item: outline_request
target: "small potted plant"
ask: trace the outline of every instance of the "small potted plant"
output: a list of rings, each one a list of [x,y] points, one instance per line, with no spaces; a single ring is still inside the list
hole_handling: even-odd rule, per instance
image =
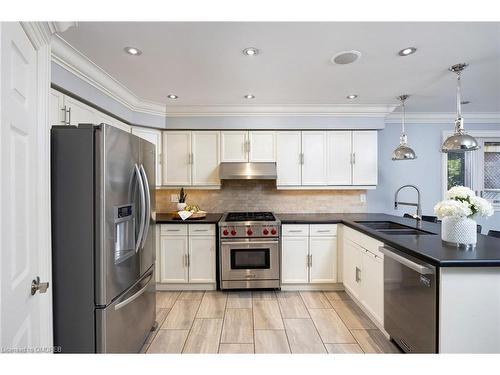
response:
[[[179,195],[179,197],[177,205],[177,210],[179,211],[183,211],[185,208],[187,204],[186,203],[187,194],[184,191],[183,186],[180,190]]]
[[[434,208],[435,213],[442,221],[441,236],[443,241],[448,244],[461,247],[473,247],[477,241],[477,222],[473,219],[479,216],[488,217],[493,215],[493,206],[486,200],[477,196],[471,189],[461,186],[457,186],[450,189],[446,194],[446,199],[438,203]]]

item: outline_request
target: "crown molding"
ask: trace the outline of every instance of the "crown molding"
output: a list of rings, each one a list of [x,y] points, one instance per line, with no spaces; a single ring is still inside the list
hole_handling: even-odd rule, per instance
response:
[[[344,117],[342,118],[354,117],[385,118],[388,114],[394,110],[396,106],[390,105],[344,105],[326,104],[310,105],[306,104],[290,105],[281,105],[278,104],[274,105],[198,105],[188,106],[178,105],[167,107],[167,117],[185,117],[240,116],[310,116],[333,117]]]
[[[132,111],[148,114],[166,116],[165,104],[150,102],[142,100],[120,82],[105,71],[76,49],[58,35],[54,35],[52,42],[52,61],[56,63],[73,74],[112,98]]]
[[[37,50],[41,47],[50,43],[52,35],[58,32],[62,32],[66,30],[71,27],[76,26],[76,22],[20,22],[24,30],[31,42]]]
[[[442,123],[453,124],[456,117],[456,112],[429,112],[423,113],[411,112],[407,112],[405,118],[405,123],[430,124],[438,124]],[[500,124],[500,112],[480,112],[475,113],[464,113],[463,115],[465,123],[488,124],[493,123]],[[393,123],[400,123],[402,119],[401,112],[388,114],[384,122],[388,124]]]

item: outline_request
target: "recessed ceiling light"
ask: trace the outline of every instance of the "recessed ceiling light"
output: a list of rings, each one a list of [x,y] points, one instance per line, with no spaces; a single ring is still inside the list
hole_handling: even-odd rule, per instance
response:
[[[355,94],[351,94],[346,97],[348,99],[354,99],[358,97],[359,96]]]
[[[125,47],[124,50],[127,53],[131,55],[137,56],[142,54],[142,51],[137,48],[133,47]]]
[[[254,56],[260,53],[258,49],[253,47],[248,47],[250,48],[246,48],[242,51],[244,55],[250,56]]]
[[[343,51],[338,53],[331,58],[331,62],[335,64],[344,65],[353,63],[358,60],[361,56],[361,52],[356,50],[353,50],[349,51]]]
[[[169,94],[167,97],[170,99],[176,99],[179,97],[177,95],[173,94]]]
[[[408,47],[399,51],[398,54],[400,56],[407,56],[412,54],[416,52],[417,50],[417,48],[413,47]]]
[[[254,99],[255,97],[255,95],[249,94],[248,94],[243,97],[246,99]]]

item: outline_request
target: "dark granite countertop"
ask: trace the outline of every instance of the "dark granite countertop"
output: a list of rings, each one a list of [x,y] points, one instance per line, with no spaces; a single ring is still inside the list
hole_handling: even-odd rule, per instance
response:
[[[221,218],[223,214],[219,213],[207,213],[207,216],[205,218],[197,219],[188,219],[183,221],[179,217],[175,217],[173,213],[156,213],[156,224],[187,224],[191,223],[196,224],[216,224]]]
[[[441,224],[423,222],[421,229],[428,232],[435,233],[435,235],[389,235],[375,231],[363,225],[360,221],[390,221],[402,224],[416,229],[416,220],[385,214],[351,214],[331,213],[333,214],[276,214],[283,224],[312,224],[341,223],[379,240],[387,245],[438,267],[500,267],[500,239],[484,235],[478,235],[478,241],[475,249],[471,250],[459,249],[445,245],[440,239]]]

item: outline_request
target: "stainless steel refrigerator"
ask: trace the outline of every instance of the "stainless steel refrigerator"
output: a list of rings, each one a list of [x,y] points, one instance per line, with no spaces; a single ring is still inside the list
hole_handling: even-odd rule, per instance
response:
[[[129,133],[105,124],[81,124],[77,126],[53,126],[51,130],[52,263],[53,275],[53,309],[54,345],[57,351],[69,353],[134,353],[140,350],[155,323],[155,229],[154,220],[155,190],[155,145]]]

